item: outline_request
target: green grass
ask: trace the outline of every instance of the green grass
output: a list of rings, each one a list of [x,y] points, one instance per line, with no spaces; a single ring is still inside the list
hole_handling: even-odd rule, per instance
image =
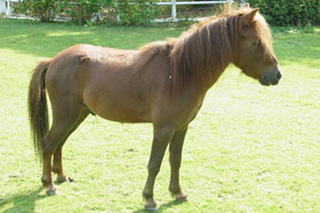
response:
[[[185,142],[181,172],[181,183],[185,192],[189,195],[189,202],[180,204],[174,203],[168,192],[169,174],[168,156],[166,156],[156,182],[155,191],[155,198],[159,203],[159,212],[319,212],[320,208],[320,79],[320,36],[319,27],[309,32],[275,30],[274,36],[275,50],[283,70],[283,79],[277,87],[262,87],[255,81],[244,76],[231,65],[214,87],[210,89],[202,109],[197,118],[192,122]],[[27,89],[30,77],[30,72],[41,58],[55,56],[58,52],[76,43],[85,43],[127,49],[135,49],[148,42],[177,36],[186,28],[168,25],[159,27],[134,28],[112,27],[86,28],[63,24],[45,24],[11,20],[0,20],[0,114],[0,212],[143,212],[142,190],[147,174],[146,166],[148,161],[152,135],[151,124],[123,124],[107,121],[97,117],[90,116],[69,139],[64,148],[65,170],[78,183],[59,185],[60,196],[47,197],[40,187],[41,167],[34,157],[27,116]]]

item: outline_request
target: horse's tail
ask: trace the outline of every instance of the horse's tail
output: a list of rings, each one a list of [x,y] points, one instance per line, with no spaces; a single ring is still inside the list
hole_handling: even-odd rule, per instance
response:
[[[43,149],[42,145],[42,141],[44,137],[47,133],[49,128],[48,114],[46,94],[45,80],[46,72],[47,74],[47,69],[51,61],[52,60],[46,60],[40,62],[37,67],[33,71],[33,72],[29,87],[28,103],[29,111],[29,117],[31,130],[31,134],[33,138],[35,152],[36,156],[42,154]]]

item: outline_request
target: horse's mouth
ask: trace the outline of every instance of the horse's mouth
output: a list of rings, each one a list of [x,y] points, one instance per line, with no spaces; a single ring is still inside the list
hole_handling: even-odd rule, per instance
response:
[[[282,76],[280,72],[280,71],[273,72],[267,71],[262,75],[262,76],[259,81],[261,85],[268,86],[273,85],[277,85],[279,82]]]
[[[261,85],[265,86],[276,85],[279,83],[279,80],[275,80],[271,81],[267,80],[268,79],[261,78],[259,81]]]

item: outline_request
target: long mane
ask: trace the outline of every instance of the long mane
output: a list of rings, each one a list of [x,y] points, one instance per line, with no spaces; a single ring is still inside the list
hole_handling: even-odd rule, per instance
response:
[[[140,62],[143,64],[147,63],[158,54],[162,54],[166,57],[170,58],[170,63],[173,83],[172,92],[179,93],[190,80],[200,81],[201,85],[205,86],[216,81],[228,65],[236,60],[237,57],[235,49],[237,48],[240,28],[240,17],[251,10],[251,8],[246,8],[235,9],[231,7],[225,7],[224,12],[218,16],[214,16],[207,20],[194,24],[191,28],[176,39],[172,39],[165,42],[155,42],[142,47],[139,54],[145,58]],[[267,50],[272,52],[272,38],[268,24],[263,17],[259,14],[259,20],[257,20],[254,29],[248,30],[252,37],[257,37],[264,41]]]
[[[231,18],[223,17],[208,21],[199,23],[195,25],[188,31],[180,36],[177,40],[177,42],[171,52],[171,60],[173,72],[173,79],[175,87],[174,90],[181,90],[184,84],[187,84],[188,79],[193,78],[193,79],[201,82],[214,80],[212,78],[221,75],[217,72],[224,70],[228,63],[233,60],[233,50],[236,44],[236,38],[232,38],[235,34],[236,28],[235,24],[237,16]]]

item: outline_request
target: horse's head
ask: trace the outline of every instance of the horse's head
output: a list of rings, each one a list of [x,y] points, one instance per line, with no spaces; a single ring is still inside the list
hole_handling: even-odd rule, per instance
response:
[[[265,20],[259,12],[259,9],[251,9],[239,16],[238,23],[238,39],[234,64],[242,70],[242,72],[251,77],[259,80],[262,85],[276,85],[280,81],[281,75],[278,62],[276,57],[273,52],[272,45],[272,38],[269,27]]]

